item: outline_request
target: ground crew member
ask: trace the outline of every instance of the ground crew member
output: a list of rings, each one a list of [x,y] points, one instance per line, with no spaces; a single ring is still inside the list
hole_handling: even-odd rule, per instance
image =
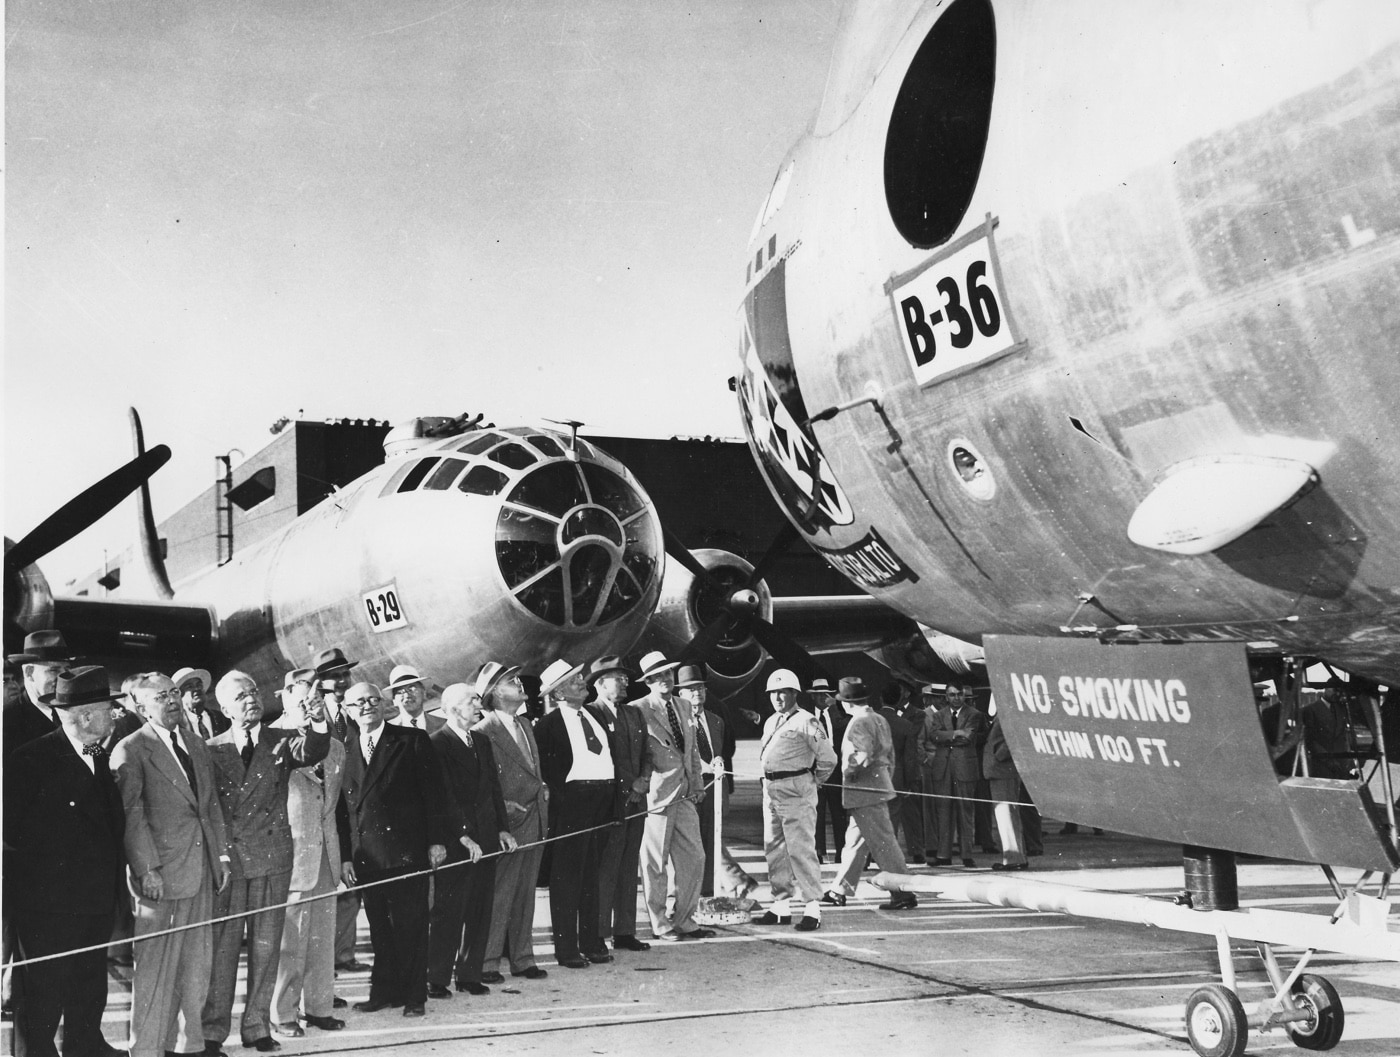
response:
[[[836,767],[836,754],[813,715],[797,707],[800,683],[793,672],[780,668],[769,677],[766,688],[775,711],[765,723],[761,744],[765,852],[774,902],[754,923],[768,925],[791,922],[791,899],[796,892],[804,902],[803,915],[795,927],[798,931],[814,931],[820,927],[822,886],[815,844],[817,789]]]

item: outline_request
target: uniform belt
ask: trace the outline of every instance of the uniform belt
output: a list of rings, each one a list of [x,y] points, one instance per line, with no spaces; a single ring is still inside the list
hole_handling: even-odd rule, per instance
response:
[[[771,780],[776,780],[795,777],[812,773],[810,767],[798,770],[765,772],[764,779]]]

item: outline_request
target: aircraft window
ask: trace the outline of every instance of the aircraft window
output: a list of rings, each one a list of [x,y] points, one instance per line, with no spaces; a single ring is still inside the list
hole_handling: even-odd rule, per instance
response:
[[[597,535],[605,537],[621,547],[623,543],[623,536],[618,520],[606,511],[596,507],[581,508],[571,514],[563,524],[561,535],[563,544],[567,545],[580,537],[588,535]]]
[[[405,459],[400,465],[396,466],[388,476],[386,482],[378,495],[382,497],[397,491],[400,484],[413,467],[413,460]]]
[[[502,509],[496,529],[496,553],[499,566],[508,586],[512,588],[518,586],[559,560],[556,523],[535,515],[507,507]]]
[[[535,508],[561,517],[571,509],[588,501],[576,466],[571,463],[552,463],[539,468],[524,477],[509,496],[510,502]]]
[[[399,485],[397,491],[401,493],[411,491],[417,488],[434,465],[440,461],[439,457],[433,456],[418,461],[410,470]]]
[[[978,181],[989,130],[995,76],[996,44],[995,20],[989,0],[955,0],[938,17],[908,68],[893,108],[885,144],[884,167],[885,194],[892,221],[902,236],[912,245],[925,248],[940,245],[954,234],[970,203]]]
[[[582,625],[590,623],[612,566],[612,555],[602,545],[591,544],[578,548],[569,561],[569,580],[572,623]]]
[[[540,435],[532,435],[525,438],[533,445],[547,456],[552,457],[561,457],[564,453],[559,444],[551,437]]]
[[[994,496],[996,488],[995,481],[985,463],[968,442],[959,440],[952,443],[949,449],[949,458],[953,468],[964,487],[977,499],[988,500]]]
[[[632,608],[641,598],[641,590],[629,571],[625,567],[618,574],[603,610],[599,618],[599,624],[606,623],[624,614]]]
[[[489,433],[478,433],[469,437],[458,445],[456,450],[467,455],[479,455],[500,441],[500,437],[495,434]]]
[[[562,626],[564,622],[564,594],[562,570],[555,569],[520,592],[517,597],[529,609],[538,616],[551,623]]]
[[[610,509],[620,518],[624,519],[642,509],[644,504],[639,494],[621,478],[612,472],[596,464],[584,464],[582,469],[594,502]]]
[[[466,464],[464,461],[456,459],[444,459],[441,464],[431,475],[423,486],[425,490],[445,490],[450,487]]]
[[[536,457],[524,447],[518,444],[510,443],[501,446],[492,451],[487,458],[513,469],[523,469],[529,467],[537,461]]]
[[[465,475],[457,487],[465,493],[495,496],[508,482],[507,476],[499,471],[484,465],[476,465]]]

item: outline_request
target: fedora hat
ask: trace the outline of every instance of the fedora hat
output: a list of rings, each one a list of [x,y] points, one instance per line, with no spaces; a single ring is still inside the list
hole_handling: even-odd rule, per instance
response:
[[[385,689],[391,694],[397,690],[412,685],[419,684],[424,686],[426,691],[426,681],[414,667],[405,664],[396,666],[391,670],[389,683]]]
[[[176,671],[172,677],[172,681],[177,690],[181,688],[192,679],[198,679],[205,694],[211,689],[212,678],[208,670],[186,667]]]
[[[333,647],[316,653],[312,658],[311,667],[315,669],[318,676],[322,676],[346,670],[357,666],[358,662],[348,661],[340,647]]]
[[[292,689],[297,682],[305,682],[313,685],[318,675],[313,667],[290,671],[285,675],[283,688],[276,693],[285,694]],[[177,681],[177,687],[181,684]]]
[[[91,665],[60,671],[54,692],[39,696],[40,703],[47,704],[54,708],[67,708],[115,700],[123,696],[120,692],[113,693],[109,687],[106,667]]]
[[[11,655],[7,658],[10,662],[22,664],[37,663],[64,664],[72,658],[72,654],[61,632],[54,630],[42,630],[30,633],[26,636],[22,653]]]
[[[680,689],[698,686],[702,687],[706,685],[704,668],[695,666],[684,666],[679,669],[675,688]]]
[[[830,680],[824,677],[813,679],[808,691],[810,693],[824,693],[829,694],[833,692]]]
[[[630,677],[630,672],[619,655],[607,655],[597,659],[590,664],[587,670],[586,680],[591,685],[598,679],[608,674],[619,673]]]
[[[850,704],[864,704],[868,702],[869,696],[863,679],[858,677],[846,677],[839,680],[838,700],[843,703]]]
[[[584,667],[582,663],[574,664],[562,659],[558,659],[549,665],[540,675],[540,691],[542,695],[549,693],[574,675],[583,671]]]
[[[479,671],[474,684],[474,692],[483,699],[505,680],[520,673],[521,669],[518,665],[507,666],[494,661],[490,661],[483,665]]]
[[[641,677],[644,681],[648,680],[680,667],[679,662],[668,662],[664,654],[660,651],[652,651],[643,656],[640,663]]]

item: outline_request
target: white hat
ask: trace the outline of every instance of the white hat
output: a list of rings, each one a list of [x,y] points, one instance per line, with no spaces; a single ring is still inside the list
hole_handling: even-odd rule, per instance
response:
[[[549,693],[574,675],[583,671],[583,664],[570,664],[567,660],[559,659],[550,664],[539,676],[541,684],[540,690],[541,696]]]
[[[209,692],[212,680],[210,674],[207,670],[187,667],[177,671],[171,679],[177,689],[181,688],[184,684],[192,679],[198,679],[204,692]]]
[[[398,665],[391,670],[389,683],[386,688],[391,695],[395,690],[416,684],[425,684],[425,681],[414,667],[407,665]]]
[[[474,688],[475,693],[484,700],[487,695],[500,683],[509,678],[519,674],[521,670],[518,665],[507,666],[494,661],[490,661],[483,665],[476,678]]]
[[[802,688],[796,674],[787,669],[778,669],[769,676],[766,687],[766,692],[772,692],[776,690],[787,689],[798,691]]]
[[[813,679],[808,692],[813,693],[824,693],[831,694],[833,691],[830,680],[824,677]]]
[[[660,651],[652,651],[642,658],[640,664],[642,681],[648,680],[680,667],[680,662],[668,662],[664,654]]]

